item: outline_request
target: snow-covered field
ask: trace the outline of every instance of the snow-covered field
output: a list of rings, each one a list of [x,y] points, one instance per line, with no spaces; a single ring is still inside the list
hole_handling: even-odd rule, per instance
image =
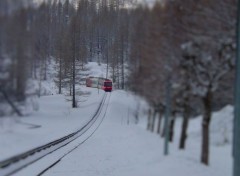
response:
[[[105,119],[96,132],[86,142],[64,158],[55,166],[43,175],[56,176],[64,176],[66,175],[77,176],[81,175],[86,176],[153,176],[157,175],[176,176],[230,176],[232,171],[231,143],[232,133],[233,108],[228,106],[213,114],[213,118],[211,122],[211,127],[210,166],[205,166],[200,163],[201,135],[201,116],[190,121],[188,133],[187,147],[185,151],[178,150],[178,144],[182,119],[178,118],[176,122],[174,141],[170,146],[170,153],[167,157],[163,155],[164,140],[159,136],[146,130],[146,112],[148,108],[147,104],[143,100],[128,92],[119,90],[114,90],[111,94],[110,100]],[[65,96],[61,95],[52,95],[44,96],[39,99],[39,111],[20,119],[16,118],[12,119],[8,118],[0,119],[0,160],[4,159],[32,148],[46,143],[52,140],[63,136],[83,126],[91,117],[99,104],[104,92],[93,88],[87,88],[83,86],[81,90],[91,93],[79,104],[79,108],[75,109],[71,109],[71,103],[67,101]],[[101,75],[104,70],[104,65],[98,66],[94,63],[89,64],[93,75]],[[138,112],[140,123],[136,124],[135,116]]]

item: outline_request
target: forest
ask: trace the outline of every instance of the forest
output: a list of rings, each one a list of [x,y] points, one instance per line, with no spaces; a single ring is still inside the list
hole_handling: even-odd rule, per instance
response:
[[[91,61],[107,64],[106,78],[112,79],[116,89],[122,89],[131,91],[145,99],[150,106],[148,117],[148,130],[153,131],[156,123],[158,127],[157,132],[164,137],[164,130],[160,129],[162,118],[166,112],[167,107],[170,103],[170,129],[169,133],[170,141],[173,140],[175,118],[180,114],[183,118],[181,139],[179,143],[179,148],[184,149],[186,145],[188,121],[192,117],[203,113],[202,126],[202,147],[201,162],[207,165],[209,164],[209,127],[212,111],[217,110],[228,104],[233,104],[233,90],[236,44],[236,26],[237,0],[201,0],[197,1],[187,0],[168,0],[158,1],[151,6],[143,3],[139,4],[133,1],[115,0],[100,0],[60,1],[56,0],[39,3],[24,3],[20,1],[13,6],[8,0],[0,0],[0,105],[9,104],[12,108],[12,113],[23,116],[19,106],[25,102],[30,96],[40,95],[40,92],[32,92],[28,89],[32,80],[38,80],[40,85],[42,80],[47,80],[47,72],[51,60],[56,63],[57,74],[55,78],[55,83],[58,88],[58,94],[62,94],[63,89],[68,91],[74,109],[78,106],[75,99],[76,91],[75,87],[84,79],[85,64]],[[0,108],[0,117],[9,113]]]

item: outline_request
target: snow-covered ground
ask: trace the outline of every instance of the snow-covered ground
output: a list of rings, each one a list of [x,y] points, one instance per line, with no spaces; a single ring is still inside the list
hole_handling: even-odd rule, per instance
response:
[[[164,140],[159,136],[146,130],[146,113],[148,108],[147,104],[143,100],[128,92],[119,90],[114,90],[111,94],[110,100],[105,119],[96,132],[86,142],[64,158],[55,166],[43,175],[56,176],[63,176],[67,175],[76,176],[147,176],[163,175],[172,176],[230,176],[232,169],[231,144],[233,112],[233,108],[228,106],[213,114],[213,118],[211,122],[211,127],[210,166],[205,166],[200,163],[201,135],[201,116],[191,120],[189,125],[187,145],[186,150],[182,151],[178,150],[178,145],[182,119],[178,118],[176,122],[174,141],[170,146],[170,153],[167,157],[163,155],[163,145]],[[65,96],[55,94],[41,97],[39,100],[39,111],[21,119],[15,118],[15,120],[8,118],[0,119],[0,160],[4,159],[32,148],[46,143],[52,140],[63,136],[83,126],[91,117],[99,104],[104,92],[93,88],[87,88],[82,86],[80,90],[91,93],[82,100],[77,109],[71,109],[71,103],[67,101]],[[90,74],[99,76],[103,75],[105,67],[103,64],[99,66],[95,63],[91,63],[87,66],[92,70]],[[139,116],[139,122],[137,125],[135,117],[137,113]]]
[[[71,102],[68,102],[63,95],[56,95],[44,96],[40,98],[39,103],[40,108],[39,111],[30,116],[19,119],[17,116],[13,119],[8,118],[4,118],[0,119],[0,160],[4,159],[22,152],[47,143],[53,140],[64,136],[81,128],[94,114],[102,98],[104,92],[100,90],[98,95],[98,91],[89,88],[88,91],[91,93],[87,99],[87,101],[81,103],[80,107],[76,109],[71,109]]]
[[[201,139],[200,135],[201,117],[190,121],[189,137],[186,151],[179,151],[178,147],[181,119],[177,119],[174,143],[170,145],[170,156],[163,156],[163,140],[157,135],[146,131],[142,123],[146,122],[142,115],[140,119],[140,125],[134,124],[134,112],[137,102],[133,95],[123,91],[114,91],[111,96],[110,105],[105,120],[96,133],[83,145],[66,157],[57,165],[47,172],[45,175],[52,176],[62,176],[67,175],[76,176],[80,175],[89,176],[143,176],[147,175],[152,176],[164,175],[171,176],[184,176],[188,175],[201,176],[230,176],[232,163],[231,158],[231,145],[224,143],[217,145],[213,142],[211,146],[211,157],[210,166],[205,166],[199,163],[200,153]],[[231,118],[232,108],[227,107],[219,112],[214,114],[213,121],[211,128],[211,137],[222,138],[221,129],[215,130],[221,120],[224,124],[226,118]],[[145,108],[142,101],[141,108]]]

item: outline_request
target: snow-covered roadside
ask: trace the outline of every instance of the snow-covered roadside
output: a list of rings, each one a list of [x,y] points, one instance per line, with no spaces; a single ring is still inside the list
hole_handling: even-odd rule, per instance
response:
[[[71,102],[67,102],[63,95],[56,95],[44,96],[40,98],[39,103],[40,110],[34,113],[30,116],[21,118],[22,119],[15,118],[15,122],[9,118],[0,119],[2,126],[0,129],[0,160],[10,157],[17,154],[39,146],[68,134],[75,131],[81,127],[90,119],[97,109],[102,98],[104,93],[101,89],[98,93],[98,89],[86,88],[83,87],[82,89],[91,93],[84,102],[80,102],[79,108],[73,109],[71,107]]]
[[[232,168],[231,149],[231,144],[216,145],[215,141],[211,143],[210,164],[208,167],[200,164],[201,130],[201,117],[197,118],[190,121],[189,136],[187,143],[187,149],[183,151],[178,150],[178,145],[181,123],[181,119],[177,119],[174,143],[170,145],[170,156],[163,156],[163,140],[157,135],[146,131],[146,128],[142,128],[145,120],[139,125],[134,124],[134,113],[128,113],[136,108],[140,100],[136,101],[133,95],[122,91],[114,91],[112,94],[108,112],[104,121],[97,132],[87,142],[65,158],[59,163],[45,174],[49,176],[63,176],[67,175],[76,176],[82,175],[87,176],[155,176],[163,175],[172,176],[187,176],[191,175],[198,176],[230,176]],[[214,139],[221,138],[220,127],[218,131],[219,122],[227,118],[232,119],[231,115],[232,111],[232,107],[227,107],[219,112],[214,114],[211,129],[211,135]],[[141,103],[143,110],[147,104]],[[143,117],[139,119],[143,121]]]

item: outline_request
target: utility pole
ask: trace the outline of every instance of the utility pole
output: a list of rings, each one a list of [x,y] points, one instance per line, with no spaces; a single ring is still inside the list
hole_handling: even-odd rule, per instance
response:
[[[234,118],[234,129],[233,150],[233,160],[234,158],[233,165],[233,176],[239,176],[240,174],[240,149],[239,151],[240,147],[240,0],[238,0],[238,4],[237,21],[237,45],[236,64],[236,73],[235,92],[235,99]]]

